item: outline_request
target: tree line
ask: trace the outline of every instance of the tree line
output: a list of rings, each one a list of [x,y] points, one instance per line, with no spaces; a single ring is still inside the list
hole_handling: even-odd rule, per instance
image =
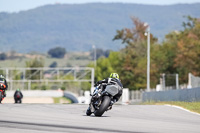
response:
[[[150,74],[151,78],[150,80],[151,88],[155,88],[156,84],[159,84],[160,76],[162,73],[169,74],[179,74],[179,84],[186,84],[188,81],[188,73],[190,72],[196,76],[200,76],[200,19],[195,18],[188,16],[186,22],[183,22],[183,30],[179,31],[173,31],[166,35],[164,41],[161,43],[159,43],[157,38],[152,34],[150,34],[151,42],[151,52],[150,57],[151,61],[150,68]],[[117,52],[110,52],[109,57],[102,57],[97,60],[97,66],[95,70],[95,81],[101,80],[109,76],[110,72],[117,72],[120,76],[124,87],[129,88],[133,90],[146,89],[146,81],[147,59],[147,38],[144,34],[147,30],[148,26],[146,25],[136,17],[132,17],[132,19],[134,26],[133,28],[126,28],[118,30],[113,40],[120,40],[125,47]],[[92,67],[92,64],[88,65]]]

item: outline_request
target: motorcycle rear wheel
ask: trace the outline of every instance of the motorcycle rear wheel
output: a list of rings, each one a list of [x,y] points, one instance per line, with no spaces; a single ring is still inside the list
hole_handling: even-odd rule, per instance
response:
[[[94,112],[94,115],[100,117],[103,115],[103,114],[108,108],[110,104],[111,100],[109,96],[104,96],[103,99],[102,104],[101,104],[99,109]]]

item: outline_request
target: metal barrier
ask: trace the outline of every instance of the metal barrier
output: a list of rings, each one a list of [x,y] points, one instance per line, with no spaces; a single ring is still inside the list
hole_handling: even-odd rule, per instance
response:
[[[130,91],[130,102],[133,103],[137,103],[142,101],[142,97],[143,91],[141,90],[137,90],[135,91]]]
[[[144,92],[142,97],[142,101],[144,102],[151,101],[185,101],[187,102],[200,101],[200,87],[197,88],[177,90],[162,91],[156,92]]]

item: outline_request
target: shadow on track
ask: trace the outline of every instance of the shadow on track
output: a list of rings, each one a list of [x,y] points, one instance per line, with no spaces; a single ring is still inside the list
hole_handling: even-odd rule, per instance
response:
[[[51,124],[35,123],[20,122],[14,121],[8,121],[0,120],[0,127],[15,128],[23,129],[36,130],[45,131],[49,131],[53,132],[51,131],[66,132],[68,128],[69,129],[77,131],[77,130],[82,131],[80,130],[88,131],[92,132],[91,131],[95,132],[99,131],[100,132],[108,132],[125,133],[145,133],[143,132],[139,132],[125,131],[117,130],[107,129],[99,128],[83,127],[77,126],[61,125]]]
[[[111,117],[109,116],[103,116],[99,117],[94,115],[86,116],[88,115],[83,115],[81,116],[93,117],[99,118],[104,117]]]

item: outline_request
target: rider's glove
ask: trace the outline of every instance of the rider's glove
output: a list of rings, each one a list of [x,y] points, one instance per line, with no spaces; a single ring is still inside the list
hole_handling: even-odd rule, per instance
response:
[[[98,84],[97,82],[94,86],[94,87],[98,86]]]
[[[118,101],[115,99],[112,101],[115,103]]]

